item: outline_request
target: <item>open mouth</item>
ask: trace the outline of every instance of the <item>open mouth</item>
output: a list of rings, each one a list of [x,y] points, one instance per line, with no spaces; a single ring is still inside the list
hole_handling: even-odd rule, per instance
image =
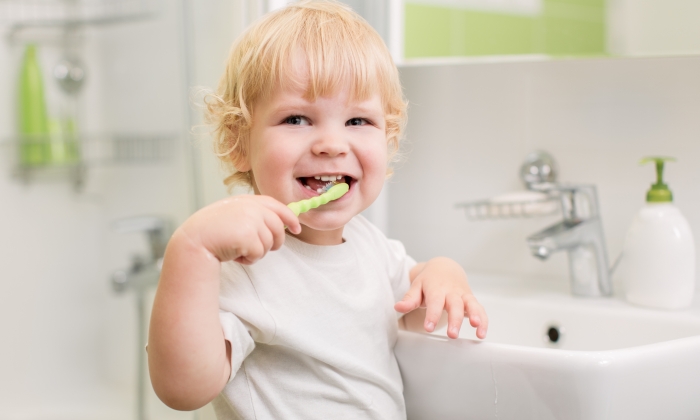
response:
[[[317,194],[321,194],[326,191],[331,186],[338,183],[346,183],[351,187],[354,180],[351,176],[340,174],[325,174],[323,175],[319,175],[307,177],[300,177],[296,179],[307,189],[317,193]]]

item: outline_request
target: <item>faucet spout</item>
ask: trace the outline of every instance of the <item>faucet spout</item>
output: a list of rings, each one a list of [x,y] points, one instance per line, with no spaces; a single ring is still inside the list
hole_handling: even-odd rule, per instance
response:
[[[573,294],[583,296],[606,296],[612,294],[612,286],[610,278],[607,254],[601,221],[598,213],[595,186],[561,186],[556,189],[562,193],[562,202],[565,213],[564,220],[528,237],[527,242],[532,255],[542,260],[546,260],[552,254],[563,250],[568,252],[570,273]],[[576,194],[585,194],[589,209],[584,212],[577,210]],[[580,216],[585,213],[585,217]]]
[[[545,260],[552,254],[558,251],[566,249],[577,244],[581,230],[576,228],[583,222],[578,220],[573,222],[563,221],[534,234],[527,238],[527,242],[533,256]]]

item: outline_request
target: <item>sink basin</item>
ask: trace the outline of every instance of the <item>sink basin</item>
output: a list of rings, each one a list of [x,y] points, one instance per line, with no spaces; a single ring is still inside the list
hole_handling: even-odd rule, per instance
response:
[[[457,340],[447,339],[444,328],[430,335],[401,331],[395,350],[404,380],[404,391],[409,419],[515,419],[519,420],[576,419],[585,420],[700,419],[700,304],[684,311],[666,312],[632,306],[617,298],[579,298],[569,295],[564,279],[556,288],[545,284],[535,287],[516,280],[476,276],[471,280],[475,292],[489,314],[490,322],[487,340],[479,342],[466,322]]]

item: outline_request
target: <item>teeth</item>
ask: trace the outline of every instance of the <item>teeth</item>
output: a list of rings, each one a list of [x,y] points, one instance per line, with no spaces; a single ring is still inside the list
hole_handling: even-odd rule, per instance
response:
[[[342,175],[318,175],[313,177],[317,180],[320,180],[326,182],[331,182],[343,179],[345,177]]]
[[[324,188],[319,188],[315,191],[320,194],[324,192]]]
[[[310,190],[311,190],[311,187],[308,185],[305,186],[305,187]]]

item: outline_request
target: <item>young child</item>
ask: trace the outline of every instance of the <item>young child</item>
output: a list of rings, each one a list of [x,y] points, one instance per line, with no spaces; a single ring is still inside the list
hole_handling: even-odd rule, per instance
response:
[[[456,339],[465,314],[481,339],[486,336],[487,316],[470,291],[465,272],[453,261],[442,257],[416,264],[398,241],[389,240],[359,214],[376,199],[389,172],[389,162],[398,145],[406,112],[397,70],[381,38],[364,20],[341,4],[330,1],[302,1],[268,15],[254,25],[235,43],[215,101],[209,101],[209,117],[217,129],[219,155],[232,170],[226,184],[248,184],[256,194],[233,196],[199,210],[177,229],[168,244],[152,314],[148,349],[150,374],[156,394],[170,407],[181,410],[194,410],[213,400],[218,419],[405,419],[400,372],[393,351],[399,327],[432,332],[446,310],[449,336]],[[285,204],[313,197],[328,180],[350,184],[345,196],[297,217]]]

